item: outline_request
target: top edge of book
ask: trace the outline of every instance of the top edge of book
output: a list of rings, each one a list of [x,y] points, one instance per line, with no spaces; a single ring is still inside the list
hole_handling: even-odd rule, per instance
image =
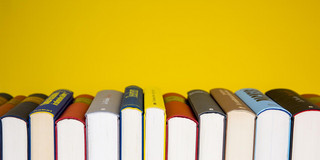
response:
[[[150,108],[157,108],[165,111],[165,107],[164,102],[162,95],[162,93],[160,89],[152,87],[153,88],[145,88],[144,91],[144,106],[145,110],[149,109]]]
[[[129,108],[134,108],[140,110],[142,113],[143,111],[143,91],[140,87],[133,85],[126,87],[125,90],[122,100],[121,105],[121,110]]]
[[[237,91],[235,93],[240,99],[258,115],[268,110],[279,110],[284,112],[291,116],[292,116],[291,113],[281,106],[275,102],[270,98],[258,90],[257,89],[249,88],[245,88]]]
[[[291,90],[287,89],[273,89],[266,92],[267,97],[268,96],[284,108],[288,110],[292,115],[296,115],[300,113],[305,111],[309,111],[313,110],[316,111],[320,111],[320,107],[312,103],[306,99],[301,96],[297,93]]]
[[[120,105],[123,94],[122,92],[114,90],[102,90],[97,93],[90,106],[86,113],[86,115],[91,113],[102,112],[107,112],[115,114],[118,116],[119,116],[120,110]]]
[[[190,104],[190,105],[194,112],[198,117],[198,120],[202,114],[212,113],[216,113],[226,116],[224,112],[220,107],[214,100],[210,95],[208,92],[202,90],[196,89],[198,90],[192,90],[188,92],[188,100]]]
[[[216,89],[211,89],[210,92],[211,96],[215,99],[220,106],[226,113],[236,110],[241,110],[249,112],[253,114],[255,114],[243,101],[232,92],[230,90],[222,88],[214,88]]]
[[[32,114],[39,113],[47,113],[51,114],[54,118],[55,119],[57,119],[65,109],[66,107],[72,103],[73,99],[73,92],[69,90],[65,89],[60,89],[55,91],[47,98],[34,110],[30,113],[30,117]]]

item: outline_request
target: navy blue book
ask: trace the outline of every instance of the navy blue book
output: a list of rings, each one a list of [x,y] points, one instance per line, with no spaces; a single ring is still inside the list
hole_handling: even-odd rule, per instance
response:
[[[55,122],[66,108],[68,106],[72,103],[73,99],[73,92],[65,89],[61,89],[54,92],[40,105],[34,110],[30,114],[30,132],[31,152],[30,152],[32,160],[55,160],[55,128],[54,126]]]
[[[120,111],[120,136],[121,149],[120,158],[122,160],[143,160],[143,133],[144,135],[143,128],[143,120],[144,122],[143,115],[143,91],[140,87],[136,86],[128,86],[125,90],[122,100]]]
[[[2,146],[1,152],[2,160],[23,159],[25,160],[28,159],[28,148],[29,140],[28,142],[29,134],[28,132],[29,128],[29,113],[31,112],[45,100],[47,96],[43,94],[31,94],[15,106],[0,118],[2,125],[0,129],[0,134],[2,134],[0,142],[2,139],[1,148]],[[15,101],[11,103],[16,103]]]
[[[250,88],[247,88],[239,90],[234,93],[249,107],[254,111],[257,117],[256,120],[256,126],[254,159],[257,160],[289,160],[290,142],[291,120],[291,114],[285,109],[279,105],[267,96],[258,90]]]

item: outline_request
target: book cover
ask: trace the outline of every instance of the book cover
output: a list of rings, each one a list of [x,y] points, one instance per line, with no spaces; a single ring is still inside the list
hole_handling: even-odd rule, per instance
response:
[[[4,104],[8,101],[13,98],[10,94],[4,93],[0,93],[0,106]]]
[[[245,102],[257,116],[263,112],[267,110],[280,110],[285,112],[291,116],[291,113],[272,100],[272,99],[265,95],[261,92],[258,90],[250,88],[244,88],[246,89],[241,89],[234,93],[241,99],[241,100]]]
[[[253,113],[251,109],[245,104],[244,104],[242,100],[240,99],[233,93],[229,90],[221,88],[218,88],[210,90],[210,93],[212,96],[218,103],[225,113],[232,112],[230,111],[237,110],[243,110],[248,112]]]
[[[143,135],[144,131],[143,103],[143,91],[140,87],[132,85],[125,88],[125,91],[123,96],[122,99],[120,111],[120,135],[121,133],[120,140],[121,147],[120,156],[120,160],[137,159],[143,159],[144,143],[144,133]],[[136,119],[131,119],[130,113],[126,114],[129,116],[124,116],[124,111],[125,113],[127,109],[127,111],[132,110],[136,110],[140,112],[141,116],[135,118],[141,118],[141,124],[140,122],[136,123]],[[141,130],[136,132],[136,128],[132,128],[132,125],[136,125],[137,127],[141,126]],[[134,138],[136,133],[137,132],[141,132],[141,136],[137,139]],[[141,142],[133,142],[136,141],[141,138]],[[132,144],[135,143],[137,144]]]
[[[64,119],[73,119],[77,120],[81,122],[85,125],[85,114],[87,111],[91,103],[94,98],[93,96],[86,94],[82,94],[76,97],[75,96],[73,103],[69,106],[67,108],[56,122],[56,123]]]
[[[34,114],[39,113],[39,112],[44,113],[44,112],[52,115],[54,119],[56,121],[66,108],[68,106],[72,103],[73,99],[73,92],[69,90],[64,89],[60,89],[55,91],[43,102],[34,110],[30,113],[30,117],[31,116]]]
[[[293,115],[292,119],[293,123],[292,130],[292,143],[291,158],[294,160],[302,160],[306,159],[311,160],[316,160],[320,159],[320,155],[317,148],[320,143],[320,136],[319,138],[320,132],[320,107],[310,102],[301,96],[297,93],[289,89],[273,89],[266,92],[267,97],[268,96],[280,105],[289,111]]]
[[[26,98],[26,96],[20,95],[18,96],[17,96],[13,98],[4,104],[0,107],[0,117],[2,116],[17,105],[18,104]]]
[[[28,125],[29,119],[29,113],[31,112],[44,101],[47,97],[46,95],[37,93],[36,94],[32,94],[25,98],[25,96],[19,96],[15,97],[13,103],[17,103],[19,104],[14,105],[10,104],[11,105],[4,105],[6,111],[9,107],[11,109],[3,115],[2,115],[1,119],[7,117],[14,117],[22,120],[26,122],[28,127],[27,130],[29,130],[29,123]],[[1,120],[0,122],[0,149],[2,152],[2,141],[1,143],[2,137],[2,131]],[[27,135],[25,136],[29,138],[29,135]],[[19,103],[18,102],[21,100],[23,101]],[[15,106],[13,108],[12,108],[11,107],[13,106]],[[28,139],[28,143],[30,142]],[[30,150],[26,151],[29,152],[29,151]]]
[[[301,96],[311,102],[317,105],[318,106],[320,106],[320,95],[314,94],[302,94]]]
[[[85,114],[94,98],[93,96],[87,94],[83,94],[76,97],[75,96],[74,102],[69,106],[67,108],[56,122],[56,159],[58,160],[59,158],[60,150],[59,145],[63,145],[63,155],[62,153],[60,154],[65,156],[62,158],[71,157],[75,159],[82,159],[78,157],[84,157],[82,158],[86,159],[86,131]],[[75,126],[71,126],[69,125],[76,124],[78,123],[73,123],[73,121],[69,121],[65,123],[61,122],[61,140],[59,140],[58,129],[59,128],[58,126],[59,122],[63,121],[64,120],[73,120],[81,122],[83,124],[82,133],[79,134],[83,133],[82,137],[81,137],[77,135],[73,135],[72,137],[67,137],[71,134],[77,134],[78,128],[76,128],[73,130],[67,129],[73,127],[77,127]],[[70,143],[72,144],[59,144],[60,141],[66,141],[66,143]],[[83,147],[79,146],[75,146],[75,145],[83,143]],[[82,142],[74,142],[79,140],[82,139]],[[79,153],[79,152],[83,151],[83,153]]]
[[[123,93],[115,90],[102,90],[97,93],[85,115],[86,119],[87,153],[87,159],[94,160],[106,159],[115,160],[119,160],[119,153],[120,147],[119,143],[120,139],[119,131],[120,115],[120,105]]]
[[[112,113],[118,116],[119,116],[120,112],[119,103],[120,102],[119,99],[121,100],[123,93],[115,90],[101,90],[103,91],[99,91],[93,100],[89,108],[86,113],[87,114],[98,112],[105,112]]]
[[[208,113],[216,113],[226,116],[224,112],[220,107],[213,99],[208,92],[201,90],[193,90],[188,92],[188,98],[190,105],[192,108],[195,114],[197,115],[199,121],[199,117],[203,114]]]
[[[30,155],[32,160],[44,160],[42,159],[51,160],[55,160],[55,127],[54,123],[68,106],[72,103],[73,99],[73,92],[69,90],[64,89],[60,89],[55,91],[44,101],[34,110],[29,114],[30,120],[29,118],[30,124],[30,133],[31,151]]]
[[[192,90],[188,92],[188,101],[191,107],[198,118],[198,122],[200,123],[199,132],[199,147],[198,145],[199,150],[198,152],[199,156],[199,160],[213,159],[218,160],[224,159],[225,137],[226,119],[226,115],[219,106],[210,95],[208,92],[201,90]],[[215,128],[211,127],[215,125]]]
[[[272,99],[284,108],[286,109],[294,116],[302,112],[312,110],[320,110],[320,107],[308,101],[302,97],[297,93],[291,90],[287,89],[274,89],[269,91],[268,92],[267,90],[266,95]]]
[[[257,114],[255,130],[254,160],[270,160],[275,159],[288,160],[290,157],[290,145],[291,123],[291,113],[282,107],[267,96],[258,90],[250,88],[247,88],[238,90],[235,94],[249,107]]]
[[[144,91],[144,144],[144,159],[147,160],[154,160],[152,159],[157,158],[160,160],[164,160],[166,152],[165,153],[166,141],[166,112],[163,98],[160,89],[156,88],[145,88]],[[157,137],[156,135],[160,133],[156,133],[155,129],[163,130],[163,137]],[[153,109],[149,116],[149,114],[148,109]],[[162,145],[163,146],[162,150],[157,148]],[[163,139],[163,141],[158,141],[158,139]],[[155,117],[155,115],[159,115],[159,117]],[[164,154],[160,155],[161,151]],[[149,132],[147,135],[147,128]],[[161,124],[162,119],[163,123]],[[150,126],[149,128],[146,126]],[[150,130],[153,129],[155,130]]]
[[[221,88],[217,88],[210,91],[211,95],[225,112],[227,114],[228,120],[227,119],[226,135],[225,160],[232,160],[236,159],[241,160],[248,160],[253,159],[255,124],[256,116],[254,112],[243,102],[233,93],[229,90]]]
[[[166,130],[167,134],[166,141],[166,159],[168,160],[168,121],[171,119],[178,117],[184,118],[188,119],[192,121],[196,124],[197,128],[196,133],[196,140],[195,157],[193,157],[197,160],[198,150],[198,126],[199,124],[192,110],[187,104],[187,99],[183,96],[179,94],[175,93],[167,93],[163,95],[163,96],[166,109],[167,118],[166,121],[167,126]]]

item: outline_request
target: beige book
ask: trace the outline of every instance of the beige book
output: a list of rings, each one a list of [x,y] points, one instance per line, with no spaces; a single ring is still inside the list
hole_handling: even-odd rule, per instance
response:
[[[212,89],[210,92],[212,96],[224,111],[227,115],[226,143],[225,150],[225,160],[252,160],[253,158],[254,143],[255,123],[256,114],[245,104],[233,93],[226,89],[218,88],[216,89]]]

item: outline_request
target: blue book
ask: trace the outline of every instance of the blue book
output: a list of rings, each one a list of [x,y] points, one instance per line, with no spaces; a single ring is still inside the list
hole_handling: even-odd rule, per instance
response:
[[[121,147],[120,160],[143,160],[143,125],[143,120],[144,122],[143,115],[143,91],[140,87],[136,86],[127,86],[122,99],[120,111],[120,141]]]
[[[290,147],[291,117],[291,113],[279,105],[271,99],[258,90],[250,88],[246,88],[244,89],[238,90],[235,94],[254,111],[257,116],[256,121],[255,145],[254,158],[256,160],[289,160]]]
[[[31,149],[30,154],[32,160],[55,160],[55,131],[54,126],[55,122],[66,108],[68,106],[72,103],[73,99],[73,92],[65,89],[61,89],[54,92],[42,103],[34,110],[30,114],[30,141],[30,145]]]

